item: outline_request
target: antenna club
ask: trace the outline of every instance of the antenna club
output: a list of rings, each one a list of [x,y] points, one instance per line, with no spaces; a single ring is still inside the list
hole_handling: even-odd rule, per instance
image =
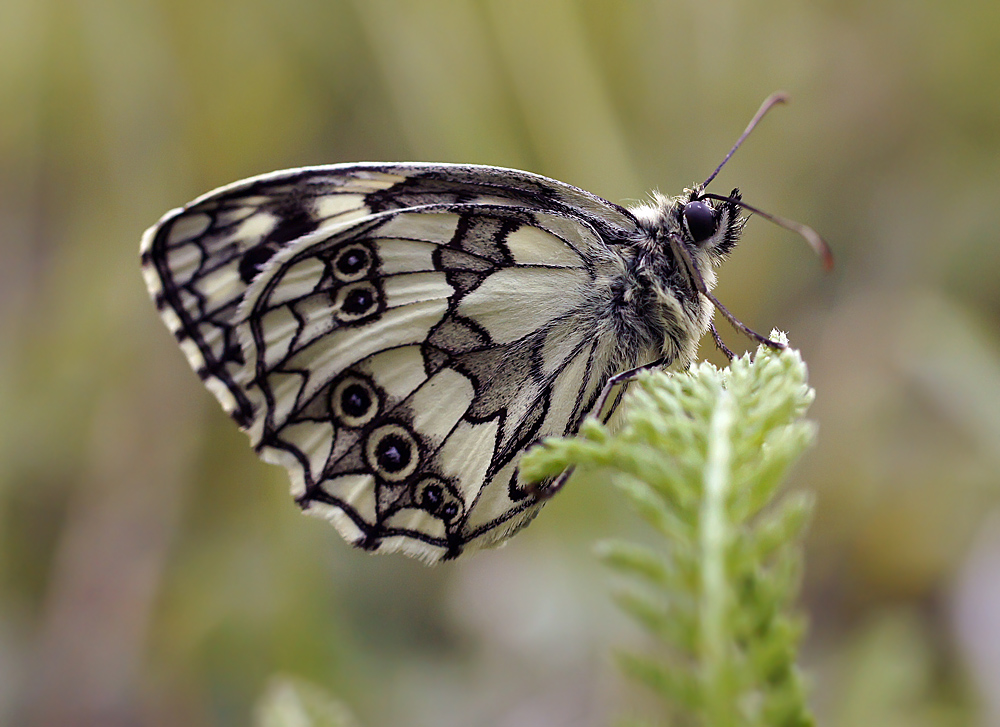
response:
[[[762,105],[762,107],[769,107],[780,103],[783,104],[790,102],[791,98],[787,92],[781,91],[776,91],[767,98]]]
[[[703,193],[702,198],[712,199],[729,202],[758,215],[777,225],[800,235],[812,248],[821,259],[824,269],[828,272],[833,269],[834,263],[832,252],[826,242],[817,232],[807,225],[766,212],[757,207],[737,198],[709,193]]]

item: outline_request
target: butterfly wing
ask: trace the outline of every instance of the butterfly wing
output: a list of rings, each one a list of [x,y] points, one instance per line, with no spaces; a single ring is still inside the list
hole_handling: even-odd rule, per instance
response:
[[[525,448],[542,437],[576,430],[614,365],[614,336],[599,334],[606,287],[621,261],[607,241],[628,237],[634,224],[629,213],[573,187],[525,173],[488,167],[437,165],[348,165],[268,175],[214,192],[167,216],[144,237],[143,260],[149,290],[192,365],[265,459],[289,469],[294,497],[305,510],[330,518],[347,540],[371,550],[398,550],[430,560],[503,540],[531,519],[540,505],[516,481],[517,460]]]

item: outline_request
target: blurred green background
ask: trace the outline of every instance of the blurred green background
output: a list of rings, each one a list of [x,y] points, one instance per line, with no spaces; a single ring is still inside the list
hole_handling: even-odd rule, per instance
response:
[[[815,226],[836,250],[837,270],[829,277],[798,238],[757,218],[721,274],[719,297],[751,327],[785,329],[810,364],[820,442],[796,470],[796,484],[819,492],[802,600],[813,625],[804,651],[821,725],[1000,725],[1000,5],[995,0],[838,2],[695,0],[328,0],[2,0],[0,24],[0,723],[42,725],[246,725],[270,678],[281,673],[308,679],[343,699],[367,726],[598,726],[621,714],[652,713],[651,701],[617,674],[609,651],[644,639],[608,599],[608,577],[591,555],[594,540],[641,529],[611,488],[570,486],[508,547],[430,569],[400,556],[374,557],[352,550],[324,522],[301,516],[288,496],[284,472],[260,463],[190,370],[146,296],[138,265],[138,238],[162,213],[215,186],[276,168],[357,160],[417,160],[485,163],[526,169],[573,183],[619,203],[637,200],[654,188],[672,194],[708,175],[768,92],[786,89],[794,102],[772,113],[716,181],[716,192],[740,186],[749,202]],[[728,345],[743,351],[750,344],[722,325]],[[702,354],[722,362],[709,339]]]

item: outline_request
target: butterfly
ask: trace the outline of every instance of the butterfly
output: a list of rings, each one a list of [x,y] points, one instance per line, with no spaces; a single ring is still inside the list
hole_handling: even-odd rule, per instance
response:
[[[744,222],[738,190],[726,197],[705,194],[703,187],[626,208],[559,181],[527,172],[489,166],[410,163],[352,163],[296,169],[257,176],[217,189],[166,215],[144,234],[140,251],[144,278],[159,313],[204,384],[247,435],[260,458],[288,469],[294,501],[307,513],[328,518],[347,541],[368,551],[401,552],[431,562],[501,543],[529,523],[562,480],[531,486],[517,478],[520,455],[546,437],[573,433],[592,412],[608,417],[629,377],[647,366],[687,367],[694,359],[700,338],[709,330],[727,352],[712,324],[713,305],[752,336],[712,295],[716,265],[735,247]]]

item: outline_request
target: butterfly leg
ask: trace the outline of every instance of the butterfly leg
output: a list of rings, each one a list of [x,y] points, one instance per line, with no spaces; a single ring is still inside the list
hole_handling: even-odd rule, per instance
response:
[[[773,340],[754,331],[737,319],[709,290],[700,271],[695,265],[687,249],[677,240],[672,237],[668,237],[672,248],[675,252],[684,262],[691,275],[695,288],[710,301],[721,314],[739,331],[751,339],[776,350],[782,350],[786,348],[786,344]],[[713,327],[713,331],[717,344],[720,340]],[[729,350],[723,347],[724,352]]]
[[[635,367],[611,376],[604,386],[598,399],[598,404],[590,411],[595,415],[601,418],[602,423],[607,423],[624,391],[624,387],[616,396],[615,406],[611,407],[606,416],[601,417],[601,413],[605,408],[612,391],[616,386],[627,383],[635,378],[641,373],[668,365],[672,360],[667,357],[663,357],[652,362]]]
[[[709,322],[710,331],[717,346],[727,357],[730,361],[734,360],[736,356],[732,350],[728,348],[728,347],[722,339],[713,323]]]
[[[560,474],[551,484],[544,488],[540,487],[541,483],[532,482],[527,484],[526,489],[536,502],[545,502],[561,490],[573,472],[575,468],[571,467]]]
[[[635,378],[644,371],[662,367],[670,363],[670,358],[664,357],[655,361],[621,372],[610,377],[604,386],[591,413],[601,419],[602,423],[607,423],[624,390],[618,392],[615,399],[615,406],[612,406],[605,416],[601,415],[615,387],[628,382]],[[549,485],[544,488],[540,487],[541,483],[527,483],[526,488],[536,501],[544,501],[549,499],[561,490],[575,469],[569,468],[563,472]]]

